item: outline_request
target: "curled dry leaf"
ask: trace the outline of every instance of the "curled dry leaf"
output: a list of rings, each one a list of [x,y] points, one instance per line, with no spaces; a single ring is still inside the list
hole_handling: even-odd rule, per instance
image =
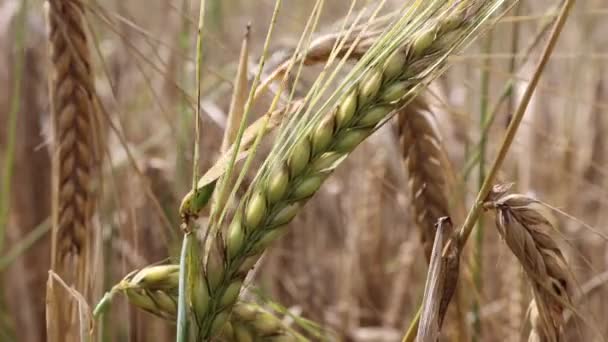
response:
[[[459,273],[459,259],[460,255],[459,244],[454,241],[449,242],[449,237],[447,234],[453,231],[452,223],[449,217],[441,217],[435,225],[436,229],[435,239],[431,255],[429,270],[426,283],[421,318],[417,336],[417,341],[422,342],[435,342],[439,335],[448,306],[456,290]]]

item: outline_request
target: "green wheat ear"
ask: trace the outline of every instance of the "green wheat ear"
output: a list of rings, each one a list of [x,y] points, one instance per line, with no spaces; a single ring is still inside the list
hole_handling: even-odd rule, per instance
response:
[[[234,294],[238,292],[246,275],[270,244],[285,233],[287,225],[341,162],[363,141],[388,119],[393,112],[408,103],[422,86],[440,71],[446,58],[471,35],[496,7],[500,1],[485,5],[471,1],[479,6],[462,9],[428,12],[426,17],[422,16],[413,20],[415,24],[411,35],[402,37],[403,43],[398,46],[392,41],[402,33],[394,30],[363,56],[360,68],[362,74],[349,84],[333,108],[324,111],[324,115],[314,116],[317,120],[287,125],[291,131],[285,131],[268,158],[274,162],[266,162],[240,204],[231,223],[223,229],[217,229],[204,269],[207,288],[200,293],[202,305],[195,309],[200,336],[205,339],[215,336],[228,318],[236,298]],[[407,32],[407,24],[400,28]]]

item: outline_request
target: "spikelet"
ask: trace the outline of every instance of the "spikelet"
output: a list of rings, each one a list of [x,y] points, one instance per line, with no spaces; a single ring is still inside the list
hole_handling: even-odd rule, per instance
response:
[[[261,340],[279,342],[294,342],[303,340],[286,326],[281,320],[269,312],[254,304],[239,302],[234,307],[229,322],[224,326],[220,335],[223,340],[227,342],[232,341],[256,341]]]

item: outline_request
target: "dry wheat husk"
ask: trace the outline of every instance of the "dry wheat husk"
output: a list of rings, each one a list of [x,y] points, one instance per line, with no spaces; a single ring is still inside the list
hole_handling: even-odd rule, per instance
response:
[[[572,306],[571,294],[572,288],[572,281],[568,268],[567,262],[560,248],[550,233],[554,229],[550,221],[545,217],[540,209],[539,201],[525,195],[515,194],[506,195],[509,186],[495,186],[494,191],[490,194],[486,207],[494,209],[496,217],[496,225],[502,238],[521,264],[531,285],[534,299],[531,305],[531,313],[530,318],[532,327],[528,341],[552,342],[560,341],[561,330],[564,311]]]
[[[86,296],[87,292],[87,256],[89,249],[91,229],[91,219],[95,204],[92,185],[96,156],[95,138],[98,133],[95,129],[95,111],[93,97],[93,76],[87,34],[84,21],[83,5],[80,0],[50,0],[46,2],[51,66],[50,79],[51,109],[54,130],[53,171],[54,182],[52,268],[64,281]],[[68,341],[76,339],[76,335],[70,334],[67,329],[74,324],[75,314],[73,305],[66,299],[56,301],[57,311],[51,320],[58,322],[59,330],[66,336],[48,336],[52,340],[59,339]]]
[[[445,235],[454,230],[450,217],[440,217],[434,227],[436,232],[433,244],[426,284],[421,316],[417,336],[418,342],[435,342],[439,336],[449,304],[457,288],[460,264],[460,244],[455,240],[448,240],[456,238]]]
[[[435,224],[441,217],[449,216],[448,187],[446,172],[447,168],[443,161],[445,153],[441,144],[438,133],[433,122],[434,119],[429,111],[429,106],[422,97],[420,95],[405,108],[399,112],[398,131],[400,146],[403,160],[408,172],[410,195],[414,218],[421,234],[421,241],[428,261],[430,257],[435,235]],[[447,236],[452,232],[446,232]]]

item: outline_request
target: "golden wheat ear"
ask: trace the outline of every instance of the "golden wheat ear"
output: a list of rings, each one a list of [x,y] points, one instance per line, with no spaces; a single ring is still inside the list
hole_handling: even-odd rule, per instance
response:
[[[442,217],[449,216],[448,189],[446,167],[443,163],[444,156],[438,133],[433,122],[434,118],[430,112],[428,105],[422,96],[419,96],[398,113],[398,133],[403,162],[408,172],[408,184],[415,222],[420,230],[422,243],[427,259],[429,261],[435,237],[435,224]],[[449,236],[452,231],[443,233]]]
[[[51,109],[55,142],[53,154],[53,200],[52,268],[65,282],[87,297],[87,256],[89,251],[91,232],[91,219],[95,205],[95,200],[91,182],[94,172],[96,156],[96,138],[93,76],[87,34],[84,23],[83,4],[80,0],[48,0],[46,4],[49,34],[49,53],[51,62],[50,81]],[[55,335],[50,331],[49,339],[56,338],[69,341],[75,340],[79,337],[74,329],[75,308],[69,299],[55,301],[57,310],[51,320],[57,322],[59,330],[54,333],[61,332],[62,336]]]
[[[560,341],[561,330],[564,310],[572,307],[572,301],[571,294],[573,283],[566,260],[560,248],[550,233],[554,229],[551,223],[542,212],[538,201],[528,196],[517,194],[506,194],[508,186],[501,185],[495,186],[485,207],[492,209],[496,217],[496,226],[500,235],[521,264],[531,285],[534,299],[531,304],[530,317],[532,329],[530,333],[530,341]]]

